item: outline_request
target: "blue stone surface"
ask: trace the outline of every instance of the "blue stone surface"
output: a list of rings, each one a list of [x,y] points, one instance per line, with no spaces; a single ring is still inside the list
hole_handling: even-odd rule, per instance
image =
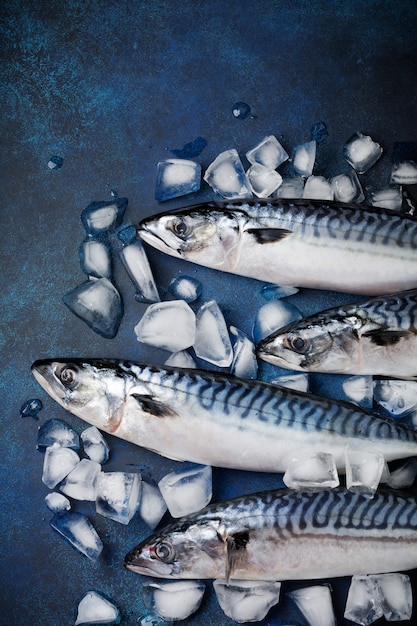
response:
[[[166,158],[166,146],[183,146],[186,138],[204,137],[208,144],[197,158],[204,170],[220,152],[235,147],[242,156],[268,134],[274,134],[287,150],[310,139],[312,125],[322,119],[329,135],[317,148],[317,173],[330,177],[346,170],[341,147],[356,130],[370,135],[384,147],[383,156],[361,181],[376,187],[386,185],[392,151],[396,142],[417,142],[417,51],[416,40],[417,6],[415,1],[323,0],[259,0],[243,6],[241,0],[183,0],[179,3],[157,0],[37,2],[5,0],[0,7],[2,55],[0,89],[1,104],[0,201],[2,243],[0,247],[1,285],[0,312],[1,400],[0,474],[2,480],[0,594],[0,625],[36,626],[74,624],[77,601],[89,588],[104,592],[120,606],[122,626],[133,626],[145,610],[139,577],[123,568],[124,555],[150,532],[138,515],[126,527],[96,515],[89,504],[76,503],[75,510],[88,514],[105,544],[100,560],[93,562],[76,552],[50,527],[41,475],[44,456],[36,448],[38,425],[52,418],[65,419],[79,434],[86,425],[52,401],[39,387],[29,370],[34,359],[65,356],[133,359],[161,364],[167,355],[137,342],[132,331],[147,306],[130,299],[131,283],[121,266],[115,266],[116,282],[127,304],[115,339],[108,339],[94,332],[63,305],[62,296],[83,280],[77,250],[85,234],[79,219],[83,209],[95,200],[114,202],[110,189],[129,199],[125,219],[134,224],[161,209],[154,197],[157,162]],[[229,322],[249,335],[258,308],[265,303],[260,282],[198,267],[149,249],[149,259],[159,283],[167,287],[174,275],[192,275],[202,283],[204,300],[217,299]],[[108,435],[110,455],[105,471],[141,471],[156,482],[177,465],[173,462]],[[214,469],[214,500],[283,485],[280,476]],[[290,299],[305,314],[353,301],[351,295],[302,289]],[[307,624],[285,593],[298,584],[284,583],[280,602],[260,625]],[[227,626],[231,622],[221,611],[209,586],[201,610],[190,619],[190,626]],[[343,614],[349,579],[331,580],[338,626],[348,626]],[[38,397],[45,404],[38,421],[19,418],[20,406],[29,398]],[[165,201],[172,208],[216,198],[206,183],[192,196]],[[311,376],[312,392],[337,395],[331,375]],[[248,102],[256,113],[256,119],[237,120],[230,109],[238,101]],[[65,165],[53,171],[46,167],[51,155],[61,155]],[[261,363],[260,377],[269,378],[272,366]],[[415,599],[417,591],[417,571],[410,572]],[[412,619],[401,624],[417,624],[415,608]]]

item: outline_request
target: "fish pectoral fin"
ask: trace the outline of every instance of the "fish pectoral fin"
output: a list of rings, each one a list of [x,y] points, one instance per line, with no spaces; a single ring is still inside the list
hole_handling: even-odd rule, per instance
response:
[[[366,332],[362,334],[362,337],[367,337],[374,343],[379,346],[385,346],[392,345],[396,343],[402,338],[414,334],[407,330],[393,330],[393,331],[382,329],[375,329]]]
[[[171,407],[165,404],[161,401],[148,394],[142,394],[134,393],[130,395],[135,399],[141,410],[155,417],[161,418],[166,417],[174,417],[178,415]]]
[[[246,232],[254,237],[257,243],[262,244],[274,243],[281,241],[287,237],[287,236],[292,234],[292,231],[286,229],[270,228],[249,228]]]
[[[236,568],[244,561],[246,554],[246,547],[249,541],[249,533],[246,531],[242,531],[228,536],[226,539],[226,564],[225,581],[228,583],[231,576]]]

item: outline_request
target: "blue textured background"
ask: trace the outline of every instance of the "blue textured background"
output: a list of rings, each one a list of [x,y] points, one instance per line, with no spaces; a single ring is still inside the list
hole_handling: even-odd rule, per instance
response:
[[[35,450],[38,422],[18,416],[21,404],[30,397],[40,397],[45,405],[39,418],[63,417],[80,432],[84,426],[48,399],[31,376],[30,366],[34,359],[51,356],[121,357],[162,363],[168,355],[138,344],[132,330],[145,308],[133,300],[133,290],[121,267],[116,265],[116,280],[125,301],[126,313],[116,339],[106,340],[93,333],[62,305],[61,295],[84,280],[76,255],[83,235],[79,212],[93,200],[108,200],[112,189],[129,198],[128,219],[135,221],[158,210],[154,197],[156,162],[169,156],[168,148],[177,148],[200,135],[209,143],[199,159],[204,169],[219,152],[234,147],[243,155],[267,134],[275,134],[289,148],[308,139],[311,125],[323,119],[329,130],[329,140],[319,148],[317,172],[330,176],[346,169],[341,153],[342,145],[356,129],[370,135],[384,146],[385,156],[363,179],[365,184],[386,185],[390,154],[396,141],[417,140],[416,43],[417,8],[414,1],[280,1],[149,1],[121,0],[50,2],[4,0],[1,6],[1,205],[1,406],[0,429],[1,498],[0,515],[1,540],[0,623],[9,626],[61,626],[73,623],[78,599],[87,589],[96,589],[113,597],[122,611],[122,625],[134,625],[143,608],[140,578],[122,569],[123,554],[149,532],[137,517],[126,528],[96,515],[92,504],[76,505],[90,515],[107,547],[101,560],[93,564],[70,548],[49,526],[50,514],[43,501],[47,490],[41,482],[43,455]],[[194,267],[149,251],[158,285],[165,289],[172,277],[182,271],[199,277],[203,284],[203,299],[216,298],[231,323],[250,333],[256,309],[263,303],[260,283]],[[112,455],[106,471],[136,468],[156,478],[170,470],[174,463],[110,437]],[[214,499],[280,484],[278,477],[214,470]],[[306,313],[351,299],[348,295],[302,291],[292,300]],[[201,611],[187,622],[191,625],[232,623],[220,610],[211,590],[207,592]],[[282,602],[264,622],[277,625],[290,618],[306,624],[283,592]],[[332,581],[338,624],[349,624],[342,618],[348,580]],[[232,104],[240,99],[250,103],[257,119],[236,120],[231,114]],[[167,203],[172,207],[214,197],[206,185],[195,195]],[[316,388],[335,394],[332,377],[317,378]],[[63,168],[51,172],[46,165],[54,153],[64,158]],[[417,584],[413,575],[415,602]]]

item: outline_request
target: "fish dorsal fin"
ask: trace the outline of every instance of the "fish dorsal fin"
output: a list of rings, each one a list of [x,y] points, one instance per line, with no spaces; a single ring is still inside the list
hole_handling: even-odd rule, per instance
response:
[[[397,343],[400,339],[409,335],[414,334],[407,330],[395,330],[375,329],[366,332],[362,334],[362,337],[367,337],[374,343],[379,346],[388,346]]]
[[[241,531],[227,537],[226,540],[226,566],[225,579],[228,584],[230,578],[234,571],[243,561],[246,555],[246,547],[249,541],[249,535],[248,531]]]
[[[132,393],[131,396],[135,399],[141,410],[155,417],[161,418],[168,417],[174,417],[178,415],[171,407],[156,399],[152,395],[146,394]]]
[[[292,234],[292,231],[286,229],[272,228],[249,228],[246,232],[254,237],[257,243],[262,244],[273,243],[281,241],[287,237],[287,236]]]

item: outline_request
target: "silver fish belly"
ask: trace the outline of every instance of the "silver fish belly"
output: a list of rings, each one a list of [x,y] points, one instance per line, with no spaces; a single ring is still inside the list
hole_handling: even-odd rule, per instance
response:
[[[339,488],[334,490],[313,493],[278,490],[245,496],[207,507],[198,513],[180,519],[141,542],[125,556],[125,566],[130,570],[142,574],[171,579],[186,578],[201,578],[255,580],[291,580],[329,578],[359,574],[376,574],[417,568],[417,500],[415,496],[380,491],[372,499]]]
[[[336,201],[268,199],[255,201],[241,200],[202,204],[145,218],[139,224],[138,233],[144,241],[166,253],[204,266],[277,284],[331,290],[370,295],[400,291],[417,287],[417,217],[373,207],[340,203]]]
[[[271,472],[284,472],[292,461],[316,452],[331,452],[339,469],[344,469],[346,447],[353,446],[381,452],[387,461],[417,455],[417,432],[391,420],[381,418],[352,405],[255,381],[249,381],[218,373],[169,367],[160,367],[120,361],[80,360],[41,360],[33,364],[32,371],[37,381],[59,404],[82,419],[109,433],[170,458],[235,469]]]
[[[312,372],[376,375],[408,379],[417,378],[417,289],[370,299],[360,303],[332,308],[307,317],[263,339],[258,346],[258,356],[264,360],[279,366],[301,371]]]

